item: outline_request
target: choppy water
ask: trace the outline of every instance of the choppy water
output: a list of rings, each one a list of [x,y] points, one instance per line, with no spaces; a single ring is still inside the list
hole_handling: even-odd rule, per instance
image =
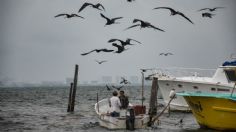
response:
[[[68,131],[81,132],[86,131],[111,131],[98,125],[98,119],[95,113],[94,109],[94,105],[96,102],[96,93],[99,92],[99,99],[105,98],[111,96],[112,91],[107,91],[105,87],[95,87],[87,86],[85,87],[79,87],[77,91],[75,109],[75,113],[67,113],[68,98],[69,88],[65,87],[45,87],[23,88],[0,88],[0,132],[8,131],[17,132],[27,131],[25,132],[38,131],[63,132]],[[160,132],[173,131],[212,131],[200,129],[198,125],[193,117],[191,113],[172,112],[169,117],[167,113],[161,117],[161,125],[159,125],[154,128],[150,128],[135,130],[138,131],[145,131],[152,132],[156,131]],[[141,103],[140,98],[140,87],[127,87],[125,90],[128,94],[131,103],[136,104]],[[149,105],[148,104],[149,97],[150,93],[150,87],[145,87],[145,98],[146,96],[145,104]],[[181,118],[183,118],[183,125],[179,125],[178,123]],[[163,102],[160,98],[158,102]],[[125,130],[115,130],[118,131],[127,131]]]

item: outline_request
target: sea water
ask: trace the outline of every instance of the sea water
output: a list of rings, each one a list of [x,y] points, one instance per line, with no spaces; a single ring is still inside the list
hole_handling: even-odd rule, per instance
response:
[[[17,88],[13,87],[9,88],[0,88],[0,132],[6,132],[4,131],[15,132],[30,132],[34,131],[45,132],[84,132],[97,131],[101,132],[112,131],[105,128],[99,126],[98,122],[98,118],[94,110],[94,105],[97,101],[97,92],[99,100],[104,98],[111,97],[113,90],[108,91],[105,86],[79,86],[77,89],[75,107],[74,113],[68,113],[67,111],[69,91],[69,87],[23,87]],[[170,114],[166,113],[161,116],[159,125],[155,124],[154,127],[151,127],[143,129],[138,129],[134,131],[142,132],[145,131],[152,132],[156,131],[161,132],[172,131],[174,132],[179,131],[212,131],[210,130],[200,129],[199,126],[194,118],[191,113],[175,112],[171,112]],[[141,86],[129,86],[123,88],[129,97],[129,99],[132,104],[141,104]],[[145,98],[144,103],[147,107],[149,106],[150,90],[150,86],[146,86],[144,89],[144,96]],[[163,103],[163,99],[158,99],[158,103]],[[160,104],[159,110],[160,112],[163,108]],[[181,125],[180,119],[184,119]],[[117,131],[128,131],[126,130],[114,130]]]

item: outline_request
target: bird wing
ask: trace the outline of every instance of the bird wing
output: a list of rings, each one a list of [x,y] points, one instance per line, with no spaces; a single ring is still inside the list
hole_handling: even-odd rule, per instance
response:
[[[130,38],[129,38],[125,41],[130,42],[131,40],[136,42],[140,44],[142,43],[138,41]]]
[[[101,61],[99,62],[101,63],[108,62],[105,60]]]
[[[165,31],[152,25],[150,23],[149,27],[150,27],[157,30],[164,32],[165,32]]]
[[[222,8],[226,8],[224,7],[217,7],[213,8],[214,10]]]
[[[115,50],[105,49],[100,49],[100,51],[107,52],[113,52]]]
[[[84,19],[84,17],[80,16],[77,14],[72,14],[73,17],[79,17]]]
[[[102,8],[105,12],[105,9],[103,5],[99,3],[98,4],[97,3],[98,7],[102,7]]]
[[[135,24],[137,25],[133,25],[123,30],[128,30],[128,29],[138,26],[140,26],[140,24]]]
[[[209,10],[211,8],[203,8],[197,11]]]
[[[119,39],[111,39],[107,41],[110,43],[115,41],[119,41]]]
[[[193,24],[194,24],[191,20],[182,13],[180,12],[178,12],[178,14],[186,19]]]
[[[105,18],[108,22],[110,19],[106,17],[106,16],[101,13],[100,12],[101,17]]]
[[[90,5],[94,5],[90,3],[85,2],[87,3],[84,3],[81,7],[78,12],[80,12],[86,7]]]
[[[157,7],[152,10],[157,9],[167,9],[171,11],[172,12],[177,12],[175,10],[169,7]]]
[[[92,50],[86,53],[83,53],[80,55],[84,56],[93,52],[97,50]]]
[[[117,18],[112,18],[112,20],[115,20],[113,21],[124,18],[122,17],[115,17]]]
[[[54,17],[58,17],[67,15],[69,14],[59,14]]]
[[[135,19],[134,18],[133,23],[135,23],[139,21],[139,22],[143,22],[143,21],[139,19]]]
[[[165,54],[173,55],[174,54],[169,52]]]

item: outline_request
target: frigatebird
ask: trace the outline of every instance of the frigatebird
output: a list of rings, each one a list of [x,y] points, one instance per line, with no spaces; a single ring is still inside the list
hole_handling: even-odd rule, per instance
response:
[[[113,85],[111,86],[119,91],[120,91],[121,88],[123,88],[123,86],[117,87]]]
[[[121,79],[120,84],[123,84],[121,83],[126,84],[130,84],[130,82],[126,79],[123,77],[121,77],[122,81]]]
[[[104,15],[101,13],[100,12],[101,17],[105,18],[107,22],[106,21],[105,27],[107,25],[116,24],[120,24],[117,22],[115,22],[116,20],[124,18],[122,17],[109,18]]]
[[[105,12],[105,9],[103,5],[99,3],[95,4],[90,3],[86,2],[87,3],[84,3],[81,7],[78,12],[80,12],[85,8],[88,6],[90,6],[96,9],[100,10],[104,10]],[[100,9],[101,6],[102,9]]]
[[[216,10],[217,9],[224,8],[226,7],[216,7],[212,8],[203,8],[197,11],[199,11],[208,10],[212,12]]]
[[[103,52],[113,52],[115,50],[105,49],[107,48],[104,48],[100,49],[95,49],[90,51],[86,53],[83,53],[80,55],[84,56],[89,54],[95,51],[98,53],[102,51]]]
[[[111,89],[107,84],[106,87],[109,92]]]
[[[134,41],[140,44],[142,43],[138,41],[130,38],[127,38],[126,41],[125,41],[118,39],[112,39],[108,40],[109,43],[113,42],[118,41],[120,42],[122,46],[131,45],[135,45],[130,42],[133,41]]]
[[[80,16],[77,14],[70,14],[62,13],[64,14],[59,14],[54,17],[66,16],[64,17],[66,18],[79,17],[84,19],[84,17]]]
[[[202,17],[207,17],[212,18],[212,16],[216,15],[214,14],[210,14],[212,13],[204,12],[206,13],[202,13]]]
[[[194,24],[190,19],[181,12],[175,10],[169,7],[157,7],[153,9],[166,9],[170,10],[171,14],[171,16],[178,15],[182,16],[183,17],[191,23]]]
[[[95,60],[98,64],[101,64],[108,61],[105,60],[101,61]]]
[[[133,22],[133,23],[140,22],[140,24],[136,24],[129,27],[125,29],[125,30],[138,26],[140,26],[140,30],[142,28],[152,28],[156,30],[158,30],[164,32],[165,32],[165,31],[152,25],[151,23],[138,19],[134,19]]]
[[[169,52],[167,53],[161,53],[159,54],[160,56],[163,55],[165,56],[172,55],[174,54]]]
[[[112,43],[112,46],[117,47],[117,51],[114,52],[116,53],[121,53],[126,50],[124,46],[116,44],[117,43]]]

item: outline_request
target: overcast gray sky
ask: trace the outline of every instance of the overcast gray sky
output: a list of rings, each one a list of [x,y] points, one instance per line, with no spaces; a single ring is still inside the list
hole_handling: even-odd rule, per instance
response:
[[[78,63],[80,67],[79,80],[84,81],[99,80],[103,75],[116,76],[126,76],[135,75],[140,76],[140,68],[165,67],[186,67],[209,68],[216,68],[229,58],[231,53],[236,53],[236,14],[236,0],[137,0],[131,3],[127,3],[126,0],[92,0],[88,1],[82,0],[0,0],[0,16],[1,20],[0,27],[0,60],[1,58],[0,71],[1,77],[7,77],[11,78],[15,81],[31,82],[50,81],[64,81],[66,77],[73,77],[74,65]],[[113,48],[107,41],[112,38],[117,38],[121,39],[132,38],[142,42],[142,45],[138,45],[130,46],[129,49],[121,54],[107,53],[92,53],[86,56],[81,56],[80,54],[96,48]],[[89,2],[94,3],[101,2],[107,10],[105,12],[96,10],[91,8],[86,8],[79,14],[86,19],[75,18],[65,19],[62,17],[54,18],[54,16],[60,13],[77,13],[84,2]],[[144,29],[134,28],[123,32],[126,27],[131,26],[134,18],[143,19],[166,31],[166,32],[155,31],[152,29]],[[156,10],[151,9],[161,6],[168,6],[182,12],[194,22],[194,25],[179,16],[170,16],[170,12],[164,9]],[[212,19],[201,17],[201,13],[196,10],[207,7],[216,7],[221,6],[226,8],[215,11]],[[109,17],[117,17],[121,16],[125,18],[119,20],[120,24],[103,27],[106,20],[100,17],[100,12]],[[164,57],[158,55],[162,52],[171,52],[175,55]],[[105,64],[99,65],[93,60],[109,60]]]

